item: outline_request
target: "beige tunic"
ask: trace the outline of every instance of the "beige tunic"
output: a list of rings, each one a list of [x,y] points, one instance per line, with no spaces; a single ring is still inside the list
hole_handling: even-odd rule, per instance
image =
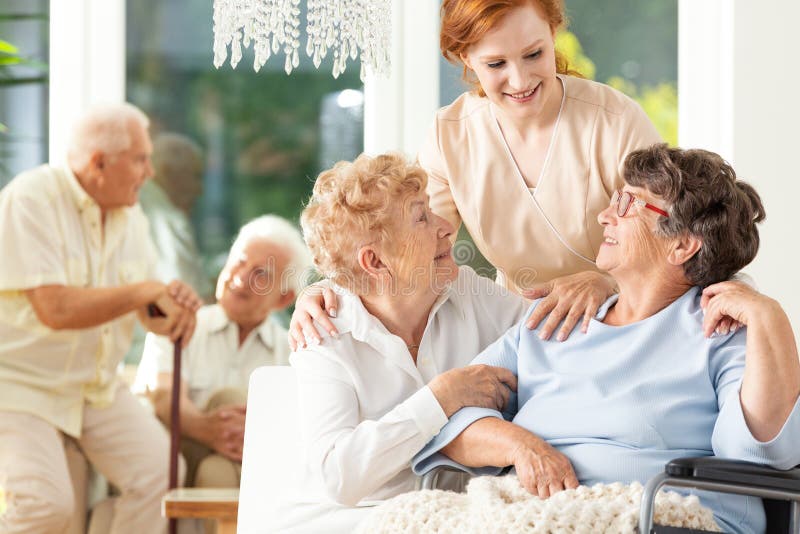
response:
[[[597,82],[568,76],[559,76],[564,83],[565,95],[563,107],[554,133],[549,155],[534,194],[529,190],[508,149],[488,99],[467,92],[438,112],[433,126],[419,154],[419,162],[429,173],[429,192],[433,211],[446,218],[457,227],[463,221],[482,254],[498,269],[498,280],[517,290],[561,276],[595,268],[594,262],[602,240],[602,228],[597,221],[597,214],[607,207],[612,193],[623,184],[621,174],[624,158],[629,152],[662,141],[654,127],[638,104],[618,91]]]

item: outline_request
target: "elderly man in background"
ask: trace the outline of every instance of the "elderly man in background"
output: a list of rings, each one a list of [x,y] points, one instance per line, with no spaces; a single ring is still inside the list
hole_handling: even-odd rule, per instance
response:
[[[287,221],[277,216],[267,215],[255,219],[241,228],[218,280],[216,291],[217,303],[199,309],[196,335],[183,353],[180,413],[184,441],[182,450],[187,462],[187,484],[202,487],[238,487],[240,481],[246,395],[250,373],[259,366],[288,364],[289,349],[286,330],[270,317],[271,313],[288,307],[299,293],[306,273],[311,267],[311,257],[298,230]],[[165,424],[169,422],[172,378],[171,344],[166,337],[149,334],[146,340],[135,389],[148,389],[159,417]]]
[[[74,441],[93,466],[118,488],[110,532],[162,532],[167,529],[158,505],[167,485],[168,438],[165,431],[122,384],[115,371],[130,342],[136,312],[146,329],[188,342],[193,333],[199,300],[190,288],[177,281],[167,285],[153,280],[154,256],[145,218],[137,204],[139,188],[152,175],[147,116],[129,103],[94,108],[79,120],[72,138],[66,167],[42,166],[17,176],[0,194],[0,247],[4,260],[0,264],[0,483],[7,495],[7,511],[0,519],[2,533],[63,533],[76,511],[64,446]],[[149,304],[157,304],[165,316],[151,319],[146,312]]]

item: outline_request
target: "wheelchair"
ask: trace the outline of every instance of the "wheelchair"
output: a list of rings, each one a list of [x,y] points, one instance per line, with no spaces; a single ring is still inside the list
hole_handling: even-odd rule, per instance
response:
[[[784,471],[757,464],[705,456],[671,460],[665,467],[665,471],[651,478],[644,487],[638,529],[638,533],[657,534],[702,534],[706,532],[691,529],[654,525],[653,520],[655,497],[659,489],[665,486],[689,488],[761,497],[764,501],[767,523],[766,534],[790,533],[800,534],[800,466]],[[421,481],[421,489],[437,489],[439,477],[446,472],[464,473],[451,466],[439,466],[424,474]]]

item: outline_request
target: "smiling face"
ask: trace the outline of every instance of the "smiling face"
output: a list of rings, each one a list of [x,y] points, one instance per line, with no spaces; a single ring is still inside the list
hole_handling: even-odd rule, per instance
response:
[[[632,275],[639,277],[666,267],[669,241],[655,234],[658,214],[649,209],[635,205],[631,205],[625,217],[619,217],[616,204],[611,204],[598,215],[598,221],[604,228],[604,239],[596,260],[597,267],[612,274],[616,280]],[[629,192],[637,198],[663,209],[664,202],[644,188],[627,185],[621,190]]]
[[[394,234],[398,238],[393,242],[400,244],[392,246],[384,261],[394,276],[395,288],[404,293],[416,293],[430,289],[437,294],[444,290],[448,283],[454,281],[458,275],[458,268],[452,256],[452,244],[450,239],[454,231],[452,224],[430,211],[428,194],[421,192],[411,196],[399,209],[400,213]]]
[[[98,187],[93,196],[101,208],[105,210],[133,206],[138,201],[139,191],[146,180],[153,176],[153,171],[150,158],[153,149],[149,134],[144,126],[137,121],[130,120],[128,126],[128,130],[131,142],[128,148],[115,154],[96,153],[93,157],[93,164],[100,178],[97,182]]]
[[[495,27],[476,43],[470,47],[462,58],[466,66],[475,72],[480,84],[490,101],[511,118],[522,119],[540,116],[545,109],[557,102],[560,94],[559,82],[556,77],[556,65],[554,43],[554,33],[536,3],[529,3],[509,12]]]
[[[269,241],[261,239],[251,239],[238,254],[231,254],[218,278],[216,297],[229,318],[240,325],[253,325],[262,323],[271,311],[285,308],[294,298],[293,292],[281,293],[281,278],[290,261],[289,253],[283,248]]]

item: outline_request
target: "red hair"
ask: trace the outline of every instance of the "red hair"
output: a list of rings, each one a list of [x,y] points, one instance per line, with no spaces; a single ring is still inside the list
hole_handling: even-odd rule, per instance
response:
[[[566,27],[567,23],[563,0],[444,0],[441,9],[440,49],[444,57],[453,64],[463,66],[462,78],[475,87],[481,97],[486,95],[477,80],[468,79],[468,69],[461,59],[469,47],[478,42],[491,30],[512,10],[530,4],[536,5],[553,32]],[[580,76],[578,72],[570,68],[565,58],[556,50],[555,55],[557,73]]]

